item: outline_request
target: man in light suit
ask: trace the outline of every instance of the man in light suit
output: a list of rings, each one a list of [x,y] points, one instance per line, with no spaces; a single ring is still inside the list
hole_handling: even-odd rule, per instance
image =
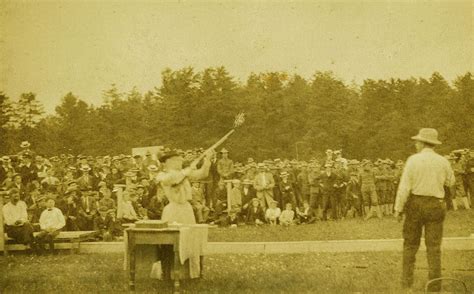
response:
[[[261,206],[265,208],[268,207],[270,203],[274,201],[273,196],[273,188],[275,187],[275,183],[272,173],[267,172],[265,164],[259,163],[257,166],[258,173],[255,177],[254,186],[257,192],[257,198],[261,201]]]

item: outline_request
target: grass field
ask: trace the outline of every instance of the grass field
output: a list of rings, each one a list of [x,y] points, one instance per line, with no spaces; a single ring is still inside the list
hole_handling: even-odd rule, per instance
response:
[[[183,283],[184,293],[345,293],[352,292],[375,293],[396,293],[401,292],[399,285],[401,253],[378,253],[302,254],[264,255],[242,255],[208,256],[205,260],[204,278]],[[127,281],[125,273],[122,269],[123,261],[123,254],[110,254],[93,254],[42,256],[14,255],[7,258],[0,258],[0,293],[127,293]],[[457,278],[466,282],[471,292],[474,291],[474,251],[448,251],[443,253],[443,275]],[[149,264],[140,264],[137,279],[137,292],[169,293],[172,287],[169,283],[149,279],[148,275],[151,268]],[[427,277],[427,264],[424,252],[419,252],[415,275],[414,291],[422,291]],[[446,290],[456,290],[461,288],[452,288],[446,283]]]
[[[366,221],[359,219],[347,219],[340,221],[317,222],[313,224],[295,226],[288,228],[277,226],[270,226],[266,225],[261,227],[249,226],[240,226],[236,228],[214,228],[209,231],[209,242],[234,242],[299,241],[330,240],[374,239],[395,239],[402,238],[402,223],[398,223],[393,217],[385,217],[382,219],[371,219]],[[452,211],[448,212],[444,226],[444,237],[458,237],[469,236],[474,233],[474,209],[466,211],[467,210]]]

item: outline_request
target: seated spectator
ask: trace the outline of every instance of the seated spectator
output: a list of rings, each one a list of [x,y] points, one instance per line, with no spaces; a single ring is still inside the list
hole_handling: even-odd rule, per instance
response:
[[[160,188],[158,192],[152,197],[149,204],[147,208],[148,212],[148,215],[149,219],[157,220],[161,219],[163,208],[166,206],[167,202],[166,198],[162,189]]]
[[[305,224],[303,223],[309,224],[314,223],[316,219],[316,214],[315,210],[311,207],[307,201],[304,201],[303,204],[303,208],[301,211],[297,206],[296,210],[299,223]]]
[[[106,188],[100,192],[102,196],[102,199],[99,200],[99,207],[104,206],[109,210],[110,209],[115,209],[116,207],[115,201],[111,198],[112,193],[111,192],[108,188]]]
[[[54,176],[54,170],[52,169],[48,169],[46,172],[46,177],[40,181],[42,182],[40,183],[43,189],[49,191],[53,191],[57,192],[57,188],[60,184],[60,182],[58,178]]]
[[[26,203],[20,199],[20,193],[17,188],[13,188],[9,190],[9,195],[10,201],[3,206],[3,215],[5,226],[5,231],[7,234],[7,236],[13,239],[17,242],[22,244],[29,245],[31,249],[34,249],[33,227],[31,225],[28,221],[27,208]]]
[[[46,197],[44,196],[40,196],[35,200],[35,204],[31,205],[28,209],[28,215],[31,223],[35,231],[37,231],[38,230],[39,222],[40,217],[42,212],[46,209]]]
[[[192,182],[192,199],[190,202],[195,214],[197,223],[203,223],[207,222],[210,209],[205,205],[205,202],[204,195],[201,189],[200,184],[199,182]]]
[[[124,191],[123,194],[123,200],[121,204],[121,213],[116,216],[121,220],[122,223],[132,223],[136,222],[139,218],[137,213],[134,208],[131,199],[133,198],[128,191]]]
[[[258,198],[254,198],[251,202],[251,206],[249,208],[247,213],[246,222],[247,224],[256,225],[262,225],[264,222],[265,218],[265,214]]]
[[[113,225],[114,220],[111,215],[110,217],[109,210],[106,206],[101,206],[98,211],[100,213],[94,217],[94,230],[100,232],[100,236],[103,241],[111,241],[113,240],[113,236],[112,231],[114,228],[114,223]]]
[[[94,196],[91,196],[90,190],[83,191],[83,192],[79,201],[79,205],[78,210],[79,210],[78,217],[79,215],[78,222],[80,230],[86,230],[84,231],[92,230],[93,224],[93,219],[97,212],[97,202]]]
[[[227,208],[227,190],[224,182],[223,181],[219,181],[217,187],[214,192],[214,198],[216,202],[215,207],[215,212],[217,216],[221,215]]]
[[[64,217],[60,209],[54,207],[55,203],[54,199],[49,198],[46,203],[47,208],[42,213],[40,217],[40,225],[41,231],[36,237],[36,241],[41,254],[44,249],[44,242],[49,244],[50,253],[54,252],[54,238],[59,235],[60,231],[66,224]]]
[[[66,221],[66,231],[79,231],[79,221],[80,217],[79,213],[80,209],[80,205],[77,201],[81,199],[76,196],[77,191],[72,190],[68,191],[64,197],[63,204],[59,207],[62,211]]]
[[[273,201],[270,203],[270,207],[266,210],[265,216],[265,220],[271,225],[276,225],[279,217],[280,217],[281,212],[280,208],[277,207],[277,201]]]
[[[7,189],[13,185],[14,177],[15,174],[13,169],[8,169],[10,170],[7,170],[5,177],[0,184],[2,185],[0,186],[6,189]]]
[[[285,207],[285,209],[281,214],[279,219],[280,223],[280,225],[285,226],[293,225],[294,224],[294,220],[295,214],[292,208],[292,204],[291,203],[287,203]]]
[[[136,213],[139,220],[144,219],[148,219],[147,212],[147,211],[142,205],[140,202],[139,195],[137,195],[135,190],[131,190],[129,194],[129,198],[134,209],[134,210]]]

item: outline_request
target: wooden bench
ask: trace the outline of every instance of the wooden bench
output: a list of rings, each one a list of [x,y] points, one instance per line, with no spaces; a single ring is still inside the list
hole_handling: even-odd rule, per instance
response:
[[[94,239],[98,235],[98,231],[62,231],[54,240],[55,243],[58,243],[58,249],[69,249],[73,252],[80,252],[80,246],[81,242],[89,241]],[[29,247],[22,244],[15,243],[13,239],[8,237],[5,233],[4,238],[5,238],[4,247],[4,254],[8,256],[8,251],[17,250],[24,250]],[[35,231],[34,235],[35,237],[40,233]]]

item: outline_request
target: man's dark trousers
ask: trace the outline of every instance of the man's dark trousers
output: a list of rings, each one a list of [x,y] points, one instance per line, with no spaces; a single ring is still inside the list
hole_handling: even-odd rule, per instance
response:
[[[439,199],[434,197],[426,196],[410,195],[404,210],[406,215],[403,230],[404,243],[402,285],[405,287],[411,287],[413,283],[413,278],[416,256],[420,243],[423,226],[425,230],[425,243],[427,250],[427,257],[429,269],[429,280],[441,277],[441,244],[443,233],[443,224],[446,213],[446,205],[444,199]],[[430,284],[429,291],[439,291],[441,287],[441,281]]]

